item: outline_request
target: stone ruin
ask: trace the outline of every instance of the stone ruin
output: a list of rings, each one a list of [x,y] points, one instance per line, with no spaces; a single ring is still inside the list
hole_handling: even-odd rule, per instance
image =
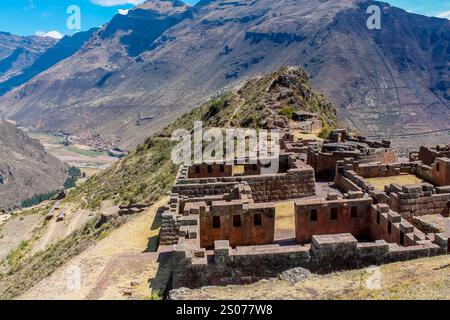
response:
[[[391,148],[391,142],[387,140],[377,141],[370,140],[362,136],[351,136],[347,130],[334,130],[330,135],[329,140],[324,141],[324,143],[318,146],[310,146],[307,151],[307,163],[315,168],[315,173],[318,178],[329,180],[334,178],[335,169],[337,161],[350,157],[363,163],[379,162],[388,163],[397,161],[397,155]]]
[[[436,158],[450,158],[450,144],[446,145],[439,145],[431,147],[421,146],[418,153],[418,158],[417,160],[421,161],[426,165],[430,166],[435,162]]]
[[[345,130],[334,131],[329,141],[294,141],[288,131],[282,139],[279,172],[272,174],[264,174],[260,163],[244,164],[236,171],[237,163],[208,163],[180,168],[168,204],[163,213],[160,240],[160,245],[173,245],[172,286],[194,288],[209,285],[245,284],[276,276],[288,269],[302,267],[316,273],[323,273],[449,253],[450,230],[442,232],[418,222],[417,218],[423,215],[448,217],[450,208],[450,158],[438,157],[430,166],[421,161],[399,162],[388,141],[371,141],[363,137],[350,137]],[[278,239],[275,230],[278,203],[293,201],[294,233],[292,239]],[[402,185],[387,183],[383,190],[378,190],[367,181],[373,178],[388,179],[404,175],[413,175],[425,182],[415,185]],[[327,184],[316,180],[316,171],[326,170],[326,176],[334,180]],[[334,163],[334,173],[329,173]]]

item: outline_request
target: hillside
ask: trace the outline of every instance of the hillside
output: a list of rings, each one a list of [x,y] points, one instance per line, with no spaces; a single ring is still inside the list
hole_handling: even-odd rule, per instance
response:
[[[135,145],[218,92],[232,88],[255,76],[275,70],[284,65],[298,65],[304,67],[311,76],[312,83],[335,104],[341,121],[367,135],[378,136],[405,135],[405,140],[395,141],[403,147],[418,144],[445,142],[450,123],[447,62],[449,58],[450,21],[412,14],[384,3],[362,0],[301,1],[289,0],[232,1],[228,0],[201,1],[191,8],[176,0],[151,0],[122,16],[117,16],[95,33],[84,47],[73,55],[0,99],[1,112],[21,125],[41,130],[63,130],[76,135],[105,139],[119,145]],[[370,30],[366,27],[367,7],[374,3],[382,7],[382,30]]]
[[[61,188],[68,176],[66,172],[68,167],[45,151],[43,146],[39,142],[28,137],[25,133],[6,121],[0,119],[0,151],[2,156],[0,159],[0,206],[7,207],[12,207],[20,204],[20,201],[31,197],[37,194],[41,194]]]
[[[90,178],[83,184],[72,190],[66,198],[58,204],[58,212],[65,212],[66,216],[64,220],[59,222],[59,227],[65,230],[60,237],[53,237],[54,241],[43,241],[46,236],[58,222],[41,223],[53,203],[47,204],[33,210],[16,213],[9,222],[9,229],[14,229],[23,214],[38,223],[29,220],[30,230],[38,229],[26,238],[24,233],[20,239],[25,243],[22,247],[15,241],[3,240],[11,246],[11,242],[19,246],[7,255],[14,263],[4,267],[7,271],[2,277],[0,264],[0,298],[12,298],[29,291],[24,297],[35,296],[42,286],[49,296],[60,289],[65,270],[61,267],[68,261],[82,261],[83,266],[97,265],[97,254],[101,254],[103,268],[109,266],[109,260],[115,266],[115,256],[103,251],[99,253],[93,246],[127,220],[126,216],[117,217],[118,205],[143,204],[155,204],[171,189],[178,169],[170,160],[171,149],[175,144],[170,141],[171,132],[177,128],[192,128],[194,120],[203,121],[205,127],[228,126],[271,128],[278,122],[282,125],[286,119],[278,113],[287,105],[296,109],[317,111],[330,126],[336,125],[335,107],[312,87],[304,70],[297,67],[286,67],[274,72],[248,81],[238,90],[228,92],[200,106],[149,138],[135,150],[106,170]],[[83,290],[96,290],[96,286],[102,287],[100,280],[96,276],[108,277],[98,270]],[[138,257],[140,263],[151,261],[152,272],[156,273],[156,256],[152,254]],[[157,207],[153,206],[148,213],[153,213],[152,235],[157,238],[158,216],[155,211],[161,203]],[[124,248],[123,242],[119,245],[106,241],[101,246]],[[121,239],[132,231],[119,232]],[[82,225],[78,228],[68,228],[72,225]],[[96,294],[108,294],[99,289]],[[79,254],[92,247],[86,254]],[[39,283],[37,289],[30,289]],[[138,269],[143,266],[132,265]],[[43,242],[48,246],[39,246]],[[2,240],[0,228],[0,245]],[[123,266],[125,262],[117,265]],[[149,244],[154,243],[154,238]]]
[[[117,203],[149,203],[156,200],[161,195],[170,190],[178,168],[170,162],[171,148],[176,144],[169,141],[172,132],[177,128],[193,129],[193,121],[202,121],[204,127],[241,127],[264,128],[286,127],[287,118],[279,114],[282,109],[290,106],[297,110],[316,111],[329,126],[335,126],[337,122],[335,107],[322,95],[313,88],[305,71],[297,67],[284,67],[277,71],[248,81],[238,90],[228,92],[204,104],[178,119],[168,126],[149,138],[132,153],[110,168],[88,180],[86,184],[76,192],[82,193],[89,207],[97,207],[103,200],[112,199]]]

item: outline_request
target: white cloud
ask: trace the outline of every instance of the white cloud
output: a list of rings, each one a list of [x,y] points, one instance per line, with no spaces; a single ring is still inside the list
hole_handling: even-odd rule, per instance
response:
[[[124,5],[129,4],[134,5],[138,5],[143,3],[147,0],[91,0],[92,3],[102,6],[109,6]]]
[[[118,9],[118,14],[123,15],[127,15],[129,11],[129,9]]]
[[[42,32],[44,31],[38,31],[34,34],[37,36],[44,37],[50,37],[58,40],[63,38],[63,36],[60,32],[56,31]]]
[[[445,18],[450,20],[450,11],[446,11],[444,12],[440,13],[436,16],[440,18]]]

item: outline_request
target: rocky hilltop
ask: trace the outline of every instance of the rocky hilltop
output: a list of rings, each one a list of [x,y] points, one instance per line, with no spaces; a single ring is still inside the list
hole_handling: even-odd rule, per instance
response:
[[[21,203],[19,202],[37,194],[41,194],[61,188],[67,176],[67,166],[54,157],[48,154],[39,142],[30,138],[22,131],[12,124],[0,119],[0,152],[2,156],[0,159],[0,207],[12,207]]]
[[[63,130],[76,135],[98,137],[124,145],[134,145],[217,92],[239,85],[251,77],[275,70],[284,65],[300,65],[306,69],[314,85],[337,105],[339,120],[368,136],[404,136],[403,145],[410,143],[434,143],[447,141],[450,124],[450,104],[448,72],[450,20],[415,15],[385,3],[365,0],[237,0],[203,0],[191,8],[177,0],[151,0],[124,15],[118,15],[94,34],[78,52],[0,99],[2,113],[22,125],[42,130]],[[372,4],[379,5],[382,13],[382,30],[369,30],[366,25],[367,7]]]

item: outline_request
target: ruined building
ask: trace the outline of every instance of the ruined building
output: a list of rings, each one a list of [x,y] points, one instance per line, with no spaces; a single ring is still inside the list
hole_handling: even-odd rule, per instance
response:
[[[450,158],[436,157],[430,166],[421,161],[399,162],[388,141],[371,141],[363,137],[353,137],[343,130],[332,132],[330,139],[325,141],[294,141],[289,132],[282,138],[278,172],[267,174],[260,162],[246,164],[208,163],[180,168],[169,202],[162,217],[161,245],[173,245],[173,287],[198,287],[208,285],[242,284],[276,276],[281,272],[294,267],[304,267],[314,272],[321,273],[449,253],[450,230],[435,223],[437,217],[445,223],[450,211]],[[318,179],[317,173],[326,180]]]

